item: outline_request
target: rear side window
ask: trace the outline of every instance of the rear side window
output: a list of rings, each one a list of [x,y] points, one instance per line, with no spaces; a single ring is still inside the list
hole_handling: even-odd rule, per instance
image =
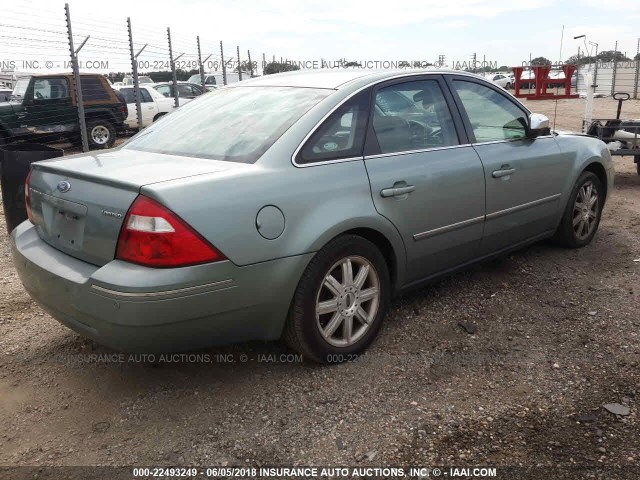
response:
[[[368,90],[355,96],[343,104],[329,116],[304,145],[296,158],[296,164],[306,164],[324,161],[328,161],[354,157],[362,155],[364,140],[369,109],[369,94]]]
[[[178,96],[181,97],[186,98],[190,98],[194,97],[194,94],[192,89],[190,85],[184,84],[178,84],[177,88],[178,90]]]
[[[123,96],[125,100],[125,103],[130,104],[135,102],[134,92],[134,88],[121,88],[119,91]]]
[[[98,101],[110,100],[109,92],[105,89],[101,79],[99,78],[90,77],[88,78],[81,78],[81,88],[82,92],[83,100],[92,101]]]
[[[145,89],[140,89],[141,101],[143,103],[148,103],[153,102],[153,101],[149,92]]]
[[[131,104],[135,103],[134,88],[120,88],[120,92],[123,96],[126,104]],[[144,88],[140,88],[141,103],[146,103],[153,102],[151,96],[148,91]]]
[[[159,93],[166,97],[170,97],[171,95],[171,88],[167,85],[160,85],[162,86],[158,86],[156,89]]]

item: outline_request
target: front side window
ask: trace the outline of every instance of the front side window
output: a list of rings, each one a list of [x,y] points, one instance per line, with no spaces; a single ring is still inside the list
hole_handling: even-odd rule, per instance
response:
[[[347,101],[331,114],[327,120],[319,127],[305,144],[297,156],[296,163],[304,164],[355,157],[362,154],[368,111],[369,96],[368,92],[362,92]]]
[[[191,102],[166,117],[163,122],[155,123],[131,139],[124,148],[166,154],[247,163],[254,163],[290,127],[311,108],[334,91],[329,89],[281,87],[238,87],[220,90],[205,96],[197,102]]]
[[[34,83],[34,99],[41,100],[61,99],[70,98],[69,82],[64,78],[48,78],[46,79],[36,79]]]
[[[466,112],[477,142],[497,141],[526,138],[527,114],[504,95],[489,87],[478,83],[454,79],[453,84]]]
[[[391,153],[457,145],[459,141],[451,114],[445,98],[437,80],[419,80],[392,85],[381,89],[376,93],[373,118],[373,129],[382,153]]]
[[[18,80],[15,85],[13,90],[12,95],[18,97],[24,97],[25,94],[30,82],[31,78],[32,77],[23,77]]]

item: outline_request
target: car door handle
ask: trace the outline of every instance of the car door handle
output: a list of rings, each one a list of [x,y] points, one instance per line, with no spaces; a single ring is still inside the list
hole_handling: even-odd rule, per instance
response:
[[[504,169],[497,170],[492,172],[493,179],[494,178],[499,178],[511,175],[515,172],[515,168],[502,168]]]
[[[395,196],[401,196],[412,192],[415,190],[415,186],[411,185],[407,185],[407,186],[388,188],[381,190],[380,195],[384,198]]]

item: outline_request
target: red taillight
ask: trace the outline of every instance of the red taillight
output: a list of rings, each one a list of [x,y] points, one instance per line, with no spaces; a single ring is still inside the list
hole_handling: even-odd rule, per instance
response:
[[[118,241],[116,258],[126,261],[152,267],[180,267],[224,260],[224,256],[186,223],[174,213],[157,202],[147,197],[139,195],[130,208],[124,220]]]
[[[25,182],[25,199],[26,211],[30,222],[35,223],[33,218],[32,207],[31,209],[30,186],[31,174],[31,170],[30,170]]]

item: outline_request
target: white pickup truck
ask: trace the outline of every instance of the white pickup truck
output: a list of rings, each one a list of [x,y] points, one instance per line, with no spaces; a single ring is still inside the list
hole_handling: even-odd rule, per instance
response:
[[[174,110],[174,99],[165,97],[152,87],[145,85],[140,85],[142,124],[143,128],[149,125],[163,115],[170,113]],[[113,88],[119,90],[124,97],[128,108],[128,116],[125,122],[129,128],[134,129],[138,128],[137,112],[134,94],[134,88],[131,86],[114,86]]]

